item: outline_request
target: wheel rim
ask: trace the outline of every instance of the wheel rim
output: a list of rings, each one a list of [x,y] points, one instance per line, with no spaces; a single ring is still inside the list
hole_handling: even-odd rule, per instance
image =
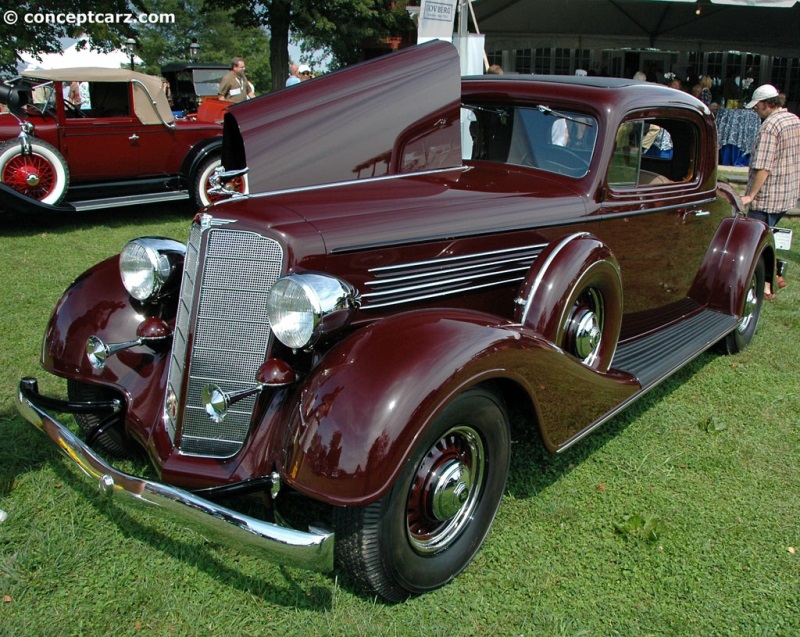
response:
[[[598,359],[598,355],[602,340],[602,333],[605,317],[605,310],[602,296],[597,289],[588,289],[582,293],[575,304],[565,327],[565,345],[567,350],[588,366],[593,366]]]
[[[2,172],[2,182],[17,191],[25,195],[38,200],[43,200],[53,191],[56,181],[56,176],[54,168],[46,158],[36,154],[16,155],[7,162]]]
[[[204,205],[210,205],[222,200],[228,199],[230,195],[210,194],[208,190],[214,186],[212,179],[214,176],[216,168],[220,166],[222,162],[214,162],[207,170],[203,180],[204,186],[201,195],[209,202]],[[225,187],[225,190],[232,193],[246,194],[247,190],[244,176],[239,176],[228,182]]]
[[[412,547],[419,553],[428,554],[444,550],[457,539],[472,517],[480,498],[486,462],[486,454],[482,440],[476,430],[465,426],[459,426],[450,430],[433,445],[420,463],[410,488],[407,507],[407,537]]]
[[[745,301],[743,317],[739,324],[738,329],[740,333],[746,332],[755,317],[758,307],[758,282],[755,274],[751,280],[751,285],[747,293]]]

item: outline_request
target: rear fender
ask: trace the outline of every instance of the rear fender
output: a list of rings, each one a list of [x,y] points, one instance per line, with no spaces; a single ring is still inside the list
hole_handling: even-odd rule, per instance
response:
[[[768,282],[773,281],[775,273],[775,255],[774,238],[766,224],[758,220],[737,216],[723,220],[706,255],[691,288],[689,296],[712,309],[734,316],[742,316],[750,281],[758,261],[759,257],[763,256],[765,263],[765,275]]]
[[[210,157],[214,155],[221,155],[222,149],[222,136],[205,139],[195,144],[187,155],[182,163],[180,171],[181,175],[187,178],[192,179],[199,167]]]

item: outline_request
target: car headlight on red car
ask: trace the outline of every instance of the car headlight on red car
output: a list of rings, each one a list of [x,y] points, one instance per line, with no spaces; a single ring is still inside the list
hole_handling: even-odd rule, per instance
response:
[[[179,283],[186,249],[184,244],[170,239],[155,237],[144,237],[128,242],[120,254],[119,265],[123,285],[131,296],[140,301],[152,301],[157,300],[176,289]]]
[[[303,349],[312,346],[322,338],[348,325],[358,304],[357,293],[353,287],[340,279],[324,274],[305,273],[287,275],[277,280],[272,286],[267,302],[267,309],[273,334],[285,345],[293,349]]]

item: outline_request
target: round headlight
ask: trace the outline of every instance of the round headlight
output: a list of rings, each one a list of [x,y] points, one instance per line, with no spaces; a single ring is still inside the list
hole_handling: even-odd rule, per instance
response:
[[[185,245],[167,239],[147,238],[132,240],[123,249],[120,255],[119,265],[122,282],[129,294],[139,301],[145,301],[157,297],[171,277],[175,269],[177,256],[182,260],[185,250]]]
[[[275,336],[285,345],[293,349],[302,349],[314,343],[325,333],[343,326],[349,323],[351,312],[356,303],[355,290],[345,283],[331,276],[318,274],[292,274],[281,278],[271,288],[267,303],[267,309],[272,330]]]

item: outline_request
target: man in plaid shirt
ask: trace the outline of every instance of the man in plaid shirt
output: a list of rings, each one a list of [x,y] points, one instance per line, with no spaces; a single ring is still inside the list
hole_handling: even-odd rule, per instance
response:
[[[800,196],[800,118],[783,108],[783,102],[774,86],[767,84],[757,88],[746,108],[754,108],[762,121],[751,154],[749,175],[746,193],[742,200],[743,204],[750,205],[748,216],[762,220],[772,228],[776,225],[788,209],[796,205]],[[767,282],[765,288],[765,297],[769,299],[776,298]],[[778,286],[783,288],[786,284],[782,276],[777,276]]]

